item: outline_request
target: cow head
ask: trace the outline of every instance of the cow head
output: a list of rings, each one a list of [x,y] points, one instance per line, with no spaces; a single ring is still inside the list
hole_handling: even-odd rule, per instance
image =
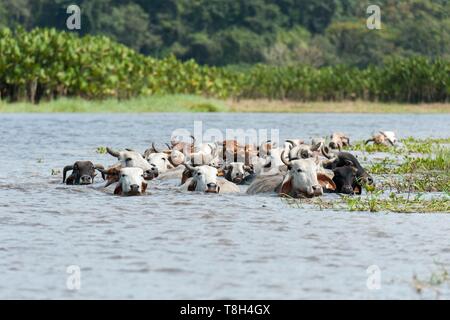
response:
[[[182,141],[176,139],[172,139],[171,141],[171,145],[169,147],[170,150],[174,150],[179,151],[185,154],[186,155],[191,155],[189,154],[195,151],[195,144],[196,140],[194,136],[190,136],[191,140],[192,138],[192,143],[190,143]]]
[[[150,164],[152,168],[156,168],[157,169],[159,173],[163,173],[170,169],[174,169],[174,165],[170,162],[170,155],[166,153],[151,153],[147,158],[148,163]]]
[[[120,172],[122,168],[121,164],[119,163],[117,164],[106,169],[107,170],[99,169],[105,177],[106,175],[106,181],[105,188],[119,181],[120,179]],[[144,179],[148,181],[154,179],[158,177],[158,171],[153,170],[155,171],[150,171],[144,172]]]
[[[334,175],[333,180],[336,185],[336,193],[353,194],[361,194],[361,186],[358,182],[357,175],[357,169],[353,166],[345,166],[343,167],[338,167],[333,170]]]
[[[185,156],[181,151],[175,150],[171,150],[169,160],[174,167],[176,167],[184,163],[185,161]]]
[[[350,146],[350,140],[348,136],[347,137],[344,133],[336,132],[338,133],[333,133],[330,137],[329,147],[332,149],[337,149],[341,150],[342,148],[346,146]]]
[[[217,193],[220,191],[220,187],[217,184],[217,180],[218,170],[215,168],[207,165],[203,165],[196,167],[194,167],[187,163],[185,163],[186,168],[191,172],[192,178],[188,187],[188,191],[199,191],[209,193]]]
[[[229,181],[239,184],[243,183],[244,181],[245,176],[246,176],[253,173],[253,167],[250,165],[245,165],[245,163],[241,162],[232,162],[224,167],[223,172],[224,170],[224,177]]]
[[[130,167],[120,169],[119,180],[115,189],[114,194],[119,195],[132,196],[141,195],[145,193],[147,188],[147,183],[144,178],[144,171],[140,168]]]
[[[311,197],[323,195],[323,188],[334,190],[336,187],[332,179],[319,171],[319,164],[318,159],[314,158],[300,159],[296,159],[288,161],[284,159],[284,150],[281,158],[289,170],[284,178],[279,194],[284,195],[289,195],[295,197]]]
[[[133,151],[129,149],[122,151],[116,151],[110,148],[107,148],[107,152],[114,157],[118,159],[122,167],[122,168],[131,167],[135,167],[140,168],[144,171],[145,175],[149,177],[153,177],[158,175],[158,168],[149,164],[139,152]]]
[[[365,143],[373,142],[374,144],[390,146],[394,146],[397,142],[397,138],[394,132],[392,131],[380,131],[379,133],[373,134],[371,139],[367,140]]]
[[[340,191],[338,187],[338,192],[347,193],[352,193],[354,192],[358,194],[362,193],[362,185],[373,185],[374,181],[373,179],[360,164],[356,157],[351,154],[347,152],[339,152],[335,157],[323,163],[324,167],[331,170],[335,173],[335,178],[333,178],[336,184],[341,186]],[[343,169],[335,170],[339,168],[345,168]]]
[[[96,170],[102,170],[104,167],[98,164],[94,165],[91,161],[76,161],[73,165],[64,167],[63,172],[63,183],[70,185],[85,185],[92,184],[96,175]],[[68,171],[72,171],[72,173],[66,180],[66,176]],[[102,174],[103,179],[105,179],[103,172]]]

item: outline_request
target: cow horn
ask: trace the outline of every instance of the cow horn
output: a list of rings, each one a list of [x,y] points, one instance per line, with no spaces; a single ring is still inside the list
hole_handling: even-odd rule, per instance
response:
[[[291,140],[289,139],[285,141],[288,142],[290,145],[291,143],[291,148],[292,148],[297,145]]]
[[[73,165],[69,165],[69,166],[64,167],[63,172],[63,183],[65,182],[66,178],[66,176],[67,172],[73,170]]]
[[[281,157],[281,161],[287,166],[290,166],[291,164],[291,162],[290,161],[286,161],[284,157],[285,151],[286,150],[283,150],[280,157]]]
[[[330,149],[328,146],[324,145],[323,144],[321,148],[321,152],[326,158],[330,159],[331,158]]]
[[[185,163],[184,161],[184,165],[190,172],[191,170],[191,172],[195,170],[195,167],[191,166],[187,161]]]
[[[109,187],[111,185],[116,182],[118,181],[110,180],[108,181],[107,182],[104,187],[105,188]]]
[[[334,153],[332,152],[331,151],[329,147],[325,145],[321,148],[321,150],[323,155],[328,159],[333,159],[331,158],[335,159],[336,158]]]
[[[120,157],[120,153],[108,147],[106,149],[108,153],[114,157],[118,158]]]
[[[156,148],[154,142],[152,142],[152,148],[155,153],[159,153],[159,152]]]
[[[104,166],[100,164],[96,164],[95,163],[94,168],[99,171],[102,175],[103,180],[105,180]]]
[[[322,144],[320,141],[319,143],[318,143],[314,145],[310,148],[311,151],[315,151],[319,150],[319,149]]]
[[[322,166],[326,166],[331,164],[335,162],[338,158],[336,155],[335,157],[331,158],[331,157],[327,159],[329,160],[322,160],[321,162]]]

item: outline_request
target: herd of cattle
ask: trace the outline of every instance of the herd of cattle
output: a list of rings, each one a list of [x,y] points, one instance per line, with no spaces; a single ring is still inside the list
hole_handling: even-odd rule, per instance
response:
[[[309,145],[300,139],[287,139],[283,145],[278,146],[270,141],[266,141],[258,146],[250,144],[241,145],[235,140],[226,140],[222,142],[197,144],[192,136],[192,142],[172,140],[164,150],[158,150],[154,144],[142,154],[131,149],[119,151],[107,147],[107,152],[119,161],[108,169],[101,165],[95,165],[89,161],[78,161],[63,169],[63,183],[70,185],[83,185],[92,184],[98,170],[106,182],[105,188],[115,183],[114,194],[128,196],[141,195],[146,192],[149,181],[155,179],[180,179],[181,190],[211,193],[221,193],[240,192],[239,185],[248,185],[247,193],[251,194],[272,192],[293,197],[310,197],[319,196],[326,192],[332,192],[348,194],[361,194],[364,185],[371,185],[375,182],[360,164],[356,157],[350,153],[341,151],[343,147],[351,145],[347,135],[340,133],[334,133],[326,138],[314,138]],[[367,141],[377,144],[394,145],[397,140],[394,133],[390,131],[380,132]],[[72,174],[66,178],[68,171]]]

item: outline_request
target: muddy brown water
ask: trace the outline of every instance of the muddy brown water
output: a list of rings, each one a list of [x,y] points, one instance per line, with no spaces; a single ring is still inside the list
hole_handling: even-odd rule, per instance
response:
[[[2,156],[0,175],[0,298],[70,298],[235,299],[359,298],[364,299],[406,298],[435,298],[434,291],[426,290],[419,296],[412,287],[413,274],[427,280],[437,268],[435,262],[450,265],[450,219],[446,214],[399,214],[332,211],[315,208],[290,208],[276,196],[222,195],[185,194],[177,190],[176,181],[152,182],[147,197],[113,197],[110,190],[105,191],[98,176],[94,185],[86,187],[62,185],[60,176],[51,176],[52,169],[61,169],[77,160],[90,160],[107,165],[115,163],[112,157],[95,153],[98,146],[128,147],[143,151],[151,141],[166,142],[174,128],[186,128],[192,131],[194,121],[202,120],[204,128],[231,128],[280,129],[280,138],[323,136],[334,130],[348,131],[353,141],[367,138],[374,129],[395,130],[400,138],[410,136],[418,138],[450,136],[450,115],[283,114],[57,114],[1,114],[0,119],[0,152]],[[69,290],[67,266],[79,266],[81,273],[79,290]],[[370,265],[380,269],[380,287],[369,288],[366,281],[373,279],[367,271]],[[440,298],[450,298],[448,285],[442,285]]]

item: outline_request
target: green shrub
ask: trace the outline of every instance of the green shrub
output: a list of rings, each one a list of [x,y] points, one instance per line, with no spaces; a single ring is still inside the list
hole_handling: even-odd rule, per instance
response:
[[[193,61],[181,62],[173,56],[161,59],[144,56],[103,36],[89,36],[79,37],[73,33],[63,32],[52,29],[34,29],[28,32],[20,28],[13,31],[6,29],[0,29],[0,89],[1,99],[10,101],[25,100],[38,103],[41,99],[54,99],[60,97],[79,97],[89,99],[105,99],[109,98],[126,99],[132,97],[159,94],[190,94],[221,98],[253,98],[286,99],[301,101],[336,101],[357,99],[408,102],[444,102],[450,99],[450,62],[438,59],[433,61],[422,57],[390,61],[383,67],[371,66],[363,70],[341,65],[330,67],[316,68],[302,65],[284,67],[257,65],[244,70],[202,66]],[[201,109],[210,110],[204,105]]]

